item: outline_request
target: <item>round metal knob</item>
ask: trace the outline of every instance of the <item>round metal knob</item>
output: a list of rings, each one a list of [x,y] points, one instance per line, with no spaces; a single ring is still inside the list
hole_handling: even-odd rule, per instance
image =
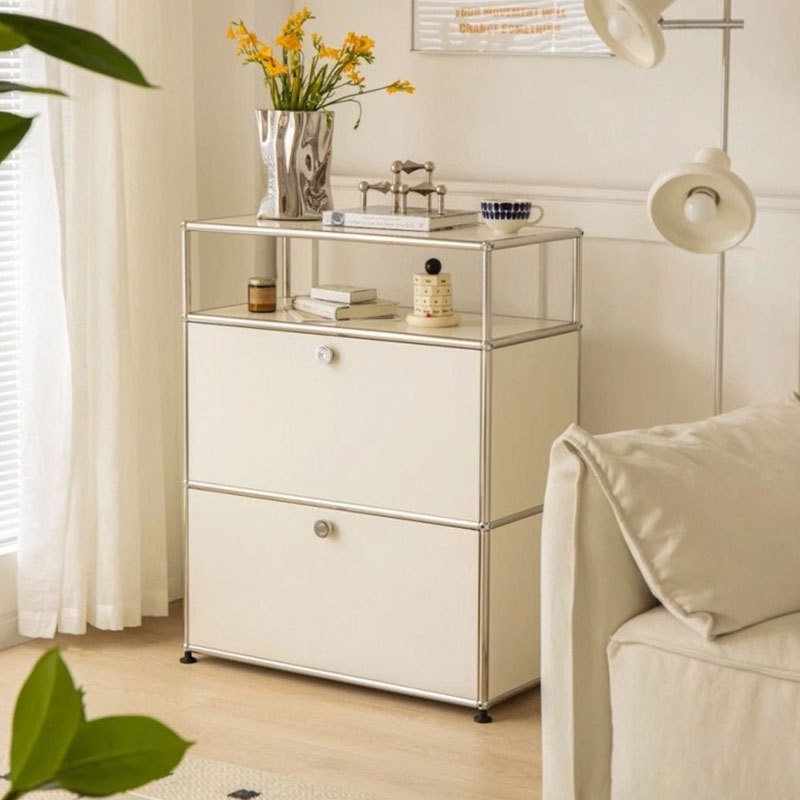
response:
[[[325,345],[319,345],[315,351],[315,357],[318,362],[322,364],[330,364],[334,357],[334,351],[329,347]]]
[[[326,538],[333,532],[333,525],[329,521],[323,520],[317,520],[314,524],[314,532],[317,537],[322,538]]]

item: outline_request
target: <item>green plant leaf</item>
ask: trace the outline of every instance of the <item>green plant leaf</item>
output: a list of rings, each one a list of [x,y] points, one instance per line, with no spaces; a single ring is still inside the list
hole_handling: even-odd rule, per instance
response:
[[[58,651],[54,648],[48,651],[40,658],[20,691],[14,713],[10,754],[10,779],[12,792],[24,792],[51,781],[57,772],[80,724],[83,716],[82,694],[75,686],[72,678]]]
[[[24,117],[6,112],[0,112],[0,162],[4,161],[5,159],[22,140],[30,128],[33,118]]]
[[[87,30],[36,17],[16,14],[0,13],[0,23],[25,38],[31,46],[47,54],[97,73],[141,86],[151,86],[133,60],[118,48],[99,35]]]
[[[55,779],[61,786],[75,793],[90,796],[106,796],[132,789],[169,774],[180,761],[191,743],[184,740],[163,724],[151,718],[139,716],[116,716],[97,719],[80,725]]]
[[[7,25],[0,23],[0,51],[8,51],[16,49],[28,43],[28,39]]]
[[[28,93],[36,93],[61,96],[66,97],[67,95],[61,90],[15,83],[7,81],[0,80],[0,93],[4,93],[16,91]]]

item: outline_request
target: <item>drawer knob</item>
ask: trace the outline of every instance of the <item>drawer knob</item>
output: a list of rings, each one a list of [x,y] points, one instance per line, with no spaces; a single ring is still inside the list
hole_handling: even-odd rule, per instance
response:
[[[317,537],[322,538],[326,538],[333,532],[333,525],[331,522],[324,520],[317,520],[314,524],[314,532]]]
[[[334,351],[329,346],[321,345],[315,349],[315,357],[318,362],[322,364],[329,364],[333,361],[334,355]]]

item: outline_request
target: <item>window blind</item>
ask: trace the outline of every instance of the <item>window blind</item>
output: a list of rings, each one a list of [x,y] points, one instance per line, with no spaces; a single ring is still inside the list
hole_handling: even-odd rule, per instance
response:
[[[0,548],[15,543],[18,534],[20,494],[20,410],[19,406],[20,350],[20,305],[19,284],[21,265],[20,232],[21,220],[21,154],[14,152],[0,167]],[[19,51],[0,53],[0,81],[22,81],[22,67]],[[22,100],[18,93],[1,93],[0,98],[0,111],[23,113]],[[0,0],[0,12],[20,12],[23,0]]]

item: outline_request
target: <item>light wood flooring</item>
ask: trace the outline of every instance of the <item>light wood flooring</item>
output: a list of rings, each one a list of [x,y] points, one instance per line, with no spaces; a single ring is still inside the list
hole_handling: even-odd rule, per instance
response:
[[[154,715],[197,744],[193,749],[198,755],[374,796],[380,800],[541,800],[540,702],[537,688],[493,708],[494,723],[483,725],[473,723],[471,710],[202,656],[195,665],[180,665],[182,630],[181,606],[174,603],[169,618],[147,620],[141,628],[118,632],[92,631],[85,636],[59,636],[57,642],[77,683],[85,688],[88,717],[129,713]],[[53,644],[48,641],[34,641],[0,652],[0,729],[7,736],[17,692],[38,655]]]

